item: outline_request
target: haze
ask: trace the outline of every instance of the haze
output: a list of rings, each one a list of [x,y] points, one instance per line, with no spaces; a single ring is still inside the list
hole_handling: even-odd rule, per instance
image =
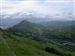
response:
[[[74,17],[75,13],[74,9],[75,7],[74,8],[75,2],[74,0],[60,0],[62,1],[58,0],[0,0],[0,4],[1,8],[0,6],[1,11],[0,9],[0,14],[3,15],[7,17],[10,17],[7,15],[13,15],[19,12],[22,13],[26,13],[27,15],[32,14],[34,13],[32,12],[36,12],[37,13],[33,16],[37,15],[41,17],[43,16],[47,16],[51,18],[54,18],[55,20],[60,19],[67,20],[71,20],[69,19],[73,20],[75,18],[71,18],[69,17]]]

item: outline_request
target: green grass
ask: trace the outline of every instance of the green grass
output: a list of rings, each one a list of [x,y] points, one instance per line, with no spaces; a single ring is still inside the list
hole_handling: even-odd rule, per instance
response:
[[[4,38],[6,42],[9,47],[9,48],[3,43],[5,42],[1,42],[0,45],[0,56],[15,56],[13,55],[20,56],[58,56],[58,55],[51,53],[46,52],[45,49],[45,48],[49,46],[50,47],[54,48],[60,52],[62,54],[66,54],[68,56],[69,53],[73,55],[71,56],[75,56],[75,52],[72,52],[67,50],[52,43],[42,43],[35,40],[31,39],[31,37],[20,36],[18,35],[11,34],[11,36],[10,36],[3,34],[6,35],[2,38]],[[59,56],[61,56],[60,54]]]
[[[7,36],[4,37],[4,40],[5,38],[7,45],[8,43],[9,48],[5,47],[7,46],[3,44],[0,44],[0,56],[13,56],[14,53],[16,56],[56,56],[56,55],[51,53],[45,52],[44,48],[45,46],[45,45],[38,42],[29,38],[21,37],[20,37],[13,35],[12,38]],[[18,39],[18,40],[15,39],[19,38]],[[14,39],[14,37],[15,37],[15,38]]]

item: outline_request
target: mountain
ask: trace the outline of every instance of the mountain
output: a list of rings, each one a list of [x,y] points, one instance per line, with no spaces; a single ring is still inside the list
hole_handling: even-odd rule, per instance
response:
[[[44,16],[35,12],[26,12],[22,11],[24,12],[19,12],[15,14],[9,15],[0,15],[0,19],[1,17],[3,18],[1,19],[0,20],[2,22],[0,26],[0,27],[4,28],[2,27],[7,28],[12,27],[12,26],[17,24],[22,21],[25,20],[29,21],[33,23],[37,23],[40,24],[38,23],[50,24],[51,20],[53,22],[54,21],[58,21],[55,19],[59,19],[58,18],[54,18],[47,16],[49,15]],[[59,20],[62,21],[70,21],[68,20]],[[55,23],[51,23],[53,24]],[[34,15],[35,15],[35,16],[34,17]],[[61,18],[60,17],[60,19],[61,19]],[[65,17],[65,19],[66,19],[66,18]],[[54,19],[54,20],[53,20],[53,19]]]
[[[74,24],[75,26],[74,22],[69,21],[71,22],[64,22],[66,23],[62,22],[58,21],[59,22],[54,22],[54,24],[47,24],[45,25],[44,23],[44,25],[32,23],[28,21],[25,20],[16,25],[8,29],[12,29],[11,30],[16,32],[20,32],[27,35],[27,36],[31,35],[29,36],[33,36],[33,39],[40,40],[45,42],[49,42],[52,41],[48,39],[57,40],[59,40],[56,42],[59,42],[60,39],[60,43],[62,39],[62,42],[67,41],[71,41],[72,42],[73,41],[74,43],[75,37],[74,32],[75,34],[75,29],[73,28],[75,28]],[[53,23],[53,22],[52,21],[52,23]]]
[[[55,42],[61,45],[64,46],[64,43],[68,43],[69,42],[74,44],[75,43],[75,34],[74,34],[75,33],[75,26],[74,25],[75,25],[75,22],[74,21],[64,21],[64,22],[61,22],[61,21],[52,22],[52,23],[50,22],[51,24],[47,24],[45,25],[45,24],[41,25],[41,24],[30,23],[32,22],[26,21],[25,19],[24,21],[21,22],[18,24],[12,27],[12,28],[10,28],[12,31],[15,31],[15,32],[21,32],[23,34],[27,35],[27,36],[32,36],[32,39],[38,40],[37,41],[41,41],[41,42],[51,42],[52,41]],[[71,48],[71,50],[75,50],[74,48],[75,46],[73,45],[71,47],[73,47],[73,48]],[[63,43],[61,44],[61,43]],[[53,23],[53,24],[52,24]],[[66,47],[65,48],[66,48]]]
[[[12,27],[11,28],[18,31],[25,32],[35,32],[36,31],[37,32],[40,28],[41,25],[32,23],[26,20],[25,20],[21,21],[21,22],[17,24]]]
[[[53,26],[51,25],[55,26],[53,25],[63,26],[68,25],[66,26],[75,25],[75,21],[71,20],[72,21],[66,21],[57,20],[53,21],[50,21],[38,23],[46,26]]]
[[[17,24],[10,28],[7,29],[10,30],[17,32],[20,32],[27,35],[28,36],[33,36],[33,39],[35,39],[39,40],[41,38],[39,37],[42,33],[43,28],[44,30],[44,26],[41,26],[43,25],[33,23],[26,20],[21,21],[19,24]]]
[[[75,56],[75,36],[74,32],[75,34],[75,30],[74,26],[75,28],[74,24],[75,25],[73,21],[72,23],[69,27],[67,23],[66,26],[64,23],[62,24],[63,26],[56,24],[55,22],[55,24],[51,26],[49,23],[47,27],[47,25],[43,25],[35,23],[30,22],[25,20],[24,20],[19,23],[9,28],[4,30],[0,29],[1,30],[0,33],[0,38],[1,42],[0,46],[3,46],[1,47],[0,48],[0,52],[4,52],[2,53],[4,54],[0,53],[0,55],[4,56],[8,55],[6,56],[15,56],[13,55],[18,56],[27,56],[25,55],[30,56]],[[62,22],[58,22],[56,23],[60,23]],[[55,51],[51,51],[51,49],[53,50]],[[59,25],[57,26],[56,26],[54,25]],[[59,26],[60,26],[61,27],[57,27]]]

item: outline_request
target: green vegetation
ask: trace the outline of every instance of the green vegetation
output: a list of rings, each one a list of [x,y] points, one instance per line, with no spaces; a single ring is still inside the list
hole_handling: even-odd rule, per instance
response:
[[[17,56],[55,56],[57,55],[50,53],[52,54],[47,53],[44,49],[45,48],[45,44],[42,43],[42,44],[36,41],[29,38],[24,37],[20,37],[16,35],[11,34],[12,36],[13,37],[9,37],[9,36],[4,34],[3,39],[5,39],[6,43],[6,44],[3,43],[4,41],[1,43],[0,44],[0,56],[14,56],[12,55]],[[17,39],[19,40],[16,40]]]
[[[22,21],[22,22],[8,29],[4,30],[0,29],[0,56],[75,56],[75,33],[74,35],[75,31],[75,27],[72,23],[72,25],[64,25],[57,27],[59,26],[52,26],[54,25],[50,26],[45,26],[32,23],[26,21]]]

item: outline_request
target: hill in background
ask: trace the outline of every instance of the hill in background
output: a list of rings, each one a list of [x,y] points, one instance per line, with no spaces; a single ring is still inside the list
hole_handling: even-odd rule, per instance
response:
[[[68,24],[63,23],[60,25],[58,25],[58,23],[53,24],[52,26],[49,24],[45,25],[32,23],[25,20],[23,21],[18,24],[17,24],[14,26],[10,28],[4,30],[0,29],[0,41],[1,39],[0,44],[0,53],[1,51],[0,55],[3,56],[75,56],[75,47],[74,49],[75,45],[75,34],[74,23],[69,25],[68,27]],[[54,50],[56,51],[47,52],[46,50],[45,50],[47,47],[52,48]]]

